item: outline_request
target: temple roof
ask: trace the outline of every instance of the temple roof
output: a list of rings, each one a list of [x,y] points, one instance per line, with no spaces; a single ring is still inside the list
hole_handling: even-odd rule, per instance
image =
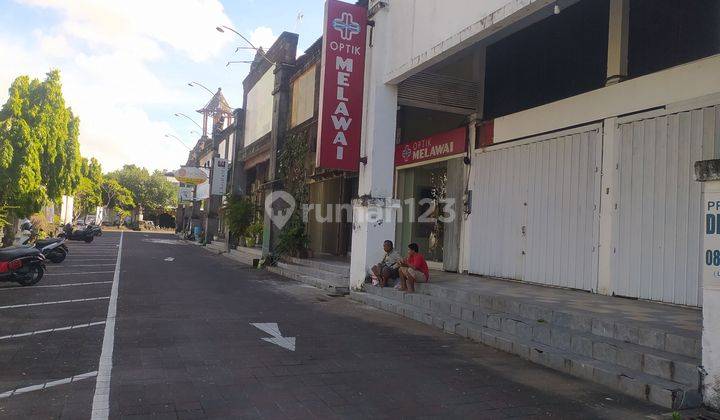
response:
[[[207,113],[211,115],[218,114],[232,114],[233,110],[228,103],[221,92],[221,88],[218,88],[217,92],[214,95],[210,101],[202,108],[196,111],[202,114]]]

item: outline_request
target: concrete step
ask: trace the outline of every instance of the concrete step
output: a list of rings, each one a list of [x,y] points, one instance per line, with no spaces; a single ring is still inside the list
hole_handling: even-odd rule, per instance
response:
[[[292,257],[288,257],[287,262],[292,264],[305,266],[319,269],[324,271],[336,273],[349,278],[350,272],[350,268],[349,264],[344,264],[339,262],[335,262],[323,260],[311,259],[305,259]]]
[[[416,292],[423,294],[444,299],[450,302],[453,311],[472,310],[479,307],[491,310],[495,310],[534,319],[543,319],[549,323],[559,324],[571,329],[575,329],[627,342],[652,348],[670,353],[699,359],[701,354],[701,344],[699,335],[677,329],[664,330],[650,327],[639,322],[618,318],[614,318],[612,314],[601,314],[571,310],[554,306],[549,306],[501,296],[487,296],[459,290],[430,283],[417,284]]]
[[[257,267],[257,264],[261,256],[256,253],[249,253],[243,249],[239,248],[237,249],[233,249],[223,255],[241,263],[255,267]]]
[[[301,266],[283,263],[278,263],[278,265],[266,267],[268,271],[296,281],[311,285],[318,288],[329,292],[332,294],[345,295],[349,293],[349,283],[348,279],[343,279],[336,274],[333,280],[308,274],[302,269],[297,269]]]
[[[207,250],[216,254],[219,254],[227,252],[227,248],[225,243],[223,242],[212,242],[208,244],[207,244],[205,248]]]
[[[379,288],[370,286],[365,289],[371,293],[418,307],[429,312],[511,334],[544,345],[552,346],[564,351],[572,351],[582,356],[640,371],[695,388],[699,386],[699,359],[668,352],[603,335],[594,334],[591,329],[584,330],[568,328],[567,324],[554,324],[552,318],[546,319],[535,317],[531,318],[494,309],[480,306],[471,309],[464,307],[454,307],[450,301],[433,296],[405,293],[389,288]]]
[[[344,276],[335,272],[328,271],[315,267],[295,264],[281,261],[279,261],[275,264],[279,267],[289,270],[295,271],[302,274],[322,279],[335,283],[341,283],[349,284],[348,276]]]
[[[409,294],[389,288],[379,288],[366,285],[367,292],[351,292],[351,298],[372,306],[407,317],[515,354],[524,358],[579,377],[604,384],[629,395],[673,409],[698,406],[699,402],[697,360],[660,351],[585,332],[572,330],[537,319],[533,320],[500,311],[488,312],[481,311],[453,313],[441,300],[417,293]]]

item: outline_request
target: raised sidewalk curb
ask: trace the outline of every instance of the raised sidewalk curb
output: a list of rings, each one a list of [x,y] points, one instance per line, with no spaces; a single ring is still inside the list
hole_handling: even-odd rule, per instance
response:
[[[341,264],[334,264],[329,262],[310,259],[291,258],[291,257],[277,262],[276,266],[267,267],[267,271],[311,285],[335,295],[346,295],[350,293],[349,284],[349,266]]]
[[[350,299],[440,328],[447,332],[460,335],[556,370],[604,385],[633,397],[671,409],[691,408],[700,406],[699,344],[698,337],[646,327],[642,323],[620,322],[601,316],[578,312],[539,303],[529,303],[503,296],[485,296],[431,284],[419,284],[415,294],[404,293],[391,288],[381,288],[365,285],[363,292],[350,291]]]
[[[347,295],[349,291],[349,265],[309,259],[285,258],[274,266],[265,267],[267,271],[297,281],[304,283],[328,292],[334,295]],[[226,251],[223,243],[216,245],[212,243],[204,247],[207,251],[222,255],[246,265],[257,267],[262,256],[262,251],[256,248],[239,247]]]

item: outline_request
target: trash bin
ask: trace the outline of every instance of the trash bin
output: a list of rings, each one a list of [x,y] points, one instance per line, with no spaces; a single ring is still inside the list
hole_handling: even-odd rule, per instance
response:
[[[193,234],[196,241],[199,241],[202,230],[201,226],[194,226],[193,230]]]

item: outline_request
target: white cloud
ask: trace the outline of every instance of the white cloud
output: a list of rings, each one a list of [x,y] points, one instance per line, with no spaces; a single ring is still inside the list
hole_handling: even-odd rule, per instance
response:
[[[26,74],[41,78],[50,68],[60,68],[63,80],[63,90],[68,104],[81,119],[80,138],[82,156],[99,158],[105,170],[114,170],[127,162],[152,168],[173,169],[186,161],[188,151],[173,140],[165,139],[164,134],[173,133],[173,127],[166,121],[155,121],[146,110],[148,106],[165,107],[186,103],[193,92],[168,85],[168,75],[157,72],[164,59],[202,62],[218,56],[234,39],[216,32],[215,25],[232,25],[219,0],[62,0],[15,0],[27,6],[43,8],[56,13],[60,19],[58,25],[31,30],[34,37],[21,37],[0,31],[0,62],[11,64],[0,66],[0,102],[7,98],[6,89],[17,75]]]
[[[92,48],[99,49],[111,48],[115,49],[132,50],[146,58],[158,58],[161,54],[161,45],[167,45],[196,61],[203,61],[218,53],[228,41],[226,37],[220,37],[214,28],[218,25],[230,25],[230,20],[225,13],[222,4],[217,0],[72,0],[16,0],[22,4],[54,10],[63,16],[61,31],[80,40]]]
[[[81,116],[83,137],[95,140],[81,142],[81,151],[84,156],[90,156],[101,157],[101,161],[105,170],[116,169],[127,163],[133,163],[142,166],[155,169],[175,169],[185,162],[188,151],[174,140],[165,138],[165,134],[174,132],[172,128],[167,122],[152,121],[144,111],[137,107],[126,107],[119,106],[106,109],[84,110]]]
[[[259,48],[261,47],[266,50],[270,48],[277,38],[273,33],[272,29],[268,27],[261,26],[254,29],[250,34],[249,38],[255,47]]]

